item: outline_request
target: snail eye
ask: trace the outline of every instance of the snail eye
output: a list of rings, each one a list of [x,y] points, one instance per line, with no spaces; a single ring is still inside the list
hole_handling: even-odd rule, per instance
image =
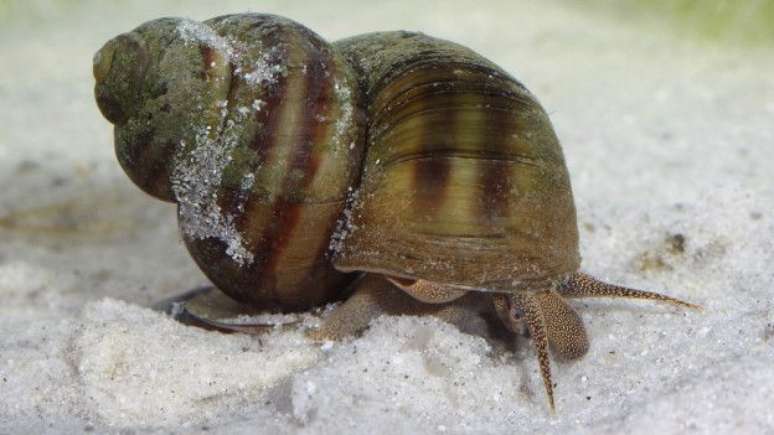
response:
[[[520,321],[524,319],[525,315],[523,308],[522,308],[518,306],[512,306],[510,310],[510,314],[513,320],[518,321]]]

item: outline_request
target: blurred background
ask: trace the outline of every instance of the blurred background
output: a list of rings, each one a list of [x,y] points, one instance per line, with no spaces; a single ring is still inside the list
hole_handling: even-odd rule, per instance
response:
[[[548,2],[551,7],[567,7],[581,9],[591,13],[607,14],[626,23],[647,21],[663,23],[673,31],[689,36],[704,38],[710,41],[770,45],[774,39],[774,2],[766,0],[729,1],[725,0],[554,0]],[[26,25],[35,23],[41,25],[51,20],[60,19],[64,16],[81,14],[101,2],[78,0],[1,0],[0,5],[0,22],[7,26],[14,23]],[[127,19],[140,17],[150,13],[177,12],[188,9],[193,13],[229,12],[250,5],[257,10],[292,10],[294,2],[251,2],[225,1],[216,6],[200,1],[163,0],[147,5],[136,1],[120,0],[113,4],[123,9],[141,9],[125,15]],[[487,1],[467,4],[470,8],[507,7],[508,1]],[[394,7],[411,7],[410,2],[387,1],[373,8],[385,10]],[[426,11],[433,11],[445,7],[458,8],[445,2],[425,2]],[[347,1],[337,1],[328,3],[328,14],[334,13],[338,5],[347,6]],[[420,22],[410,12],[406,10],[406,22]],[[353,9],[364,7],[356,2],[348,2]],[[302,2],[297,1],[300,13],[304,8]],[[325,14],[317,13],[323,21]]]
[[[174,206],[144,196],[123,174],[114,156],[111,125],[100,115],[93,98],[92,56],[108,39],[160,16],[186,16],[200,21],[226,13],[261,12],[280,14],[303,24],[330,40],[378,30],[416,30],[469,46],[513,74],[533,92],[547,110],[564,148],[576,198],[585,270],[608,280],[669,293],[705,305],[707,315],[688,328],[684,317],[659,309],[641,310],[590,308],[584,318],[605,318],[588,324],[597,354],[559,372],[562,417],[546,420],[539,381],[532,381],[534,395],[521,396],[511,415],[521,429],[542,432],[586,428],[614,433],[663,429],[670,433],[688,429],[762,432],[774,423],[769,404],[774,380],[761,355],[771,356],[774,317],[771,306],[774,223],[774,0],[678,0],[424,1],[352,1],[0,0],[0,317],[0,432],[30,432],[30,428],[46,428],[52,418],[75,431],[86,430],[94,420],[113,428],[168,427],[192,421],[210,424],[247,421],[232,393],[194,384],[195,378],[165,363],[174,353],[146,363],[165,380],[193,394],[149,411],[122,387],[140,378],[131,358],[111,353],[94,372],[78,370],[114,340],[129,337],[140,352],[146,342],[166,349],[151,327],[169,327],[141,307],[206,282],[179,240]],[[341,415],[342,401],[314,399],[304,387],[289,391],[296,374],[289,374],[283,390],[247,385],[248,403],[263,404],[266,393],[285,406],[280,423],[297,408],[319,405],[321,417]],[[430,412],[407,405],[400,411],[440,425],[449,414],[463,423],[477,417],[497,420],[475,407],[490,396],[486,391],[455,408],[438,405]],[[383,404],[365,400],[360,414],[352,414],[352,421],[379,423]],[[376,387],[402,398],[410,386],[387,379]],[[191,332],[191,355],[203,355],[218,344],[203,344]],[[137,339],[126,331],[141,331],[145,323],[122,319],[119,310],[141,317],[150,329]],[[130,303],[114,312],[96,302],[106,296]],[[344,374],[330,390],[354,388],[363,383]],[[230,372],[219,378],[224,385],[245,385],[240,373]],[[606,352],[639,343],[648,353]],[[449,382],[443,387],[466,397],[468,391]],[[529,362],[508,360],[510,374]],[[110,324],[129,325],[118,332],[101,332]],[[240,348],[218,350],[234,360]],[[218,420],[228,405],[236,415]],[[81,327],[97,338],[86,344]],[[204,387],[213,396],[196,396]],[[500,385],[511,381],[491,375]]]

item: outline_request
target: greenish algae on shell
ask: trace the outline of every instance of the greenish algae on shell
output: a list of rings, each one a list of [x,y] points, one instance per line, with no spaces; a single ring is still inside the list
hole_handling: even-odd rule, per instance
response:
[[[194,260],[217,287],[238,300],[258,306],[301,309],[328,301],[340,293],[353,277],[334,270],[328,256],[329,240],[344,209],[349,190],[359,176],[363,145],[361,97],[352,71],[343,58],[311,30],[289,20],[271,15],[243,14],[215,18],[204,23],[174,18],[155,20],[109,42],[95,60],[98,102],[119,94],[121,104],[128,107],[120,119],[107,117],[116,123],[116,148],[123,167],[133,180],[148,193],[177,203],[182,236]],[[131,97],[115,91],[128,66],[113,60],[113,68],[105,68],[104,53],[116,58],[131,52],[125,40],[139,40],[150,55],[145,74],[127,82],[138,91]],[[155,87],[165,91],[157,95],[148,90]]]
[[[116,152],[129,177],[150,195],[177,203],[181,234],[194,260],[217,287],[239,301],[262,307],[302,309],[339,297],[353,275],[345,272],[369,271],[483,290],[516,291],[522,284],[557,280],[578,269],[579,259],[575,212],[568,176],[559,144],[544,110],[523,86],[494,64],[463,46],[412,32],[388,32],[358,36],[329,44],[303,25],[273,15],[243,14],[218,17],[202,23],[173,17],[151,21],[108,42],[95,57],[96,97],[101,110],[116,127]]]
[[[239,237],[248,256],[243,262],[234,261],[234,250],[223,241],[208,237],[185,237],[189,251],[212,281],[234,298],[257,305],[274,305],[287,309],[300,309],[325,302],[340,294],[350,278],[334,270],[327,256],[329,238],[343,210],[348,190],[359,174],[362,146],[352,146],[363,140],[355,119],[359,114],[354,75],[345,62],[318,36],[299,24],[277,17],[262,15],[235,15],[216,18],[203,23],[226,37],[232,50],[233,80],[227,104],[228,114],[220,135],[220,143],[231,150],[228,154],[231,160],[222,167],[222,179],[211,186],[218,199],[214,215],[226,213],[234,218],[224,220],[236,230],[229,241]],[[184,227],[187,218],[197,221],[197,209],[186,212],[181,204],[180,222]],[[245,115],[245,106],[252,112]],[[183,234],[192,234],[183,227]]]

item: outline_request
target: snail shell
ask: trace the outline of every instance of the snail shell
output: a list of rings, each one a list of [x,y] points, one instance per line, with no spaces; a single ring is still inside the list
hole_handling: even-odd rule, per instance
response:
[[[360,189],[352,211],[349,231],[333,262],[339,270],[349,271],[363,270],[389,275],[423,279],[452,286],[491,290],[512,290],[523,283],[553,279],[579,269],[577,224],[569,178],[559,143],[544,110],[529,91],[503,70],[471,50],[457,44],[415,33],[389,32],[361,36],[338,42],[338,46],[363,73],[359,75],[366,91],[368,122],[367,148]]]
[[[108,42],[95,56],[96,98],[105,117],[116,125],[116,151],[122,166],[136,184],[155,197],[177,203],[182,236],[194,260],[217,287],[241,302],[299,310],[337,297],[357,270],[408,278],[419,278],[462,288],[514,291],[524,283],[555,281],[579,268],[577,224],[569,179],[560,146],[545,112],[524,85],[467,47],[417,33],[391,32],[362,35],[329,44],[303,25],[272,15],[244,14],[219,17],[203,22],[168,18],[152,21]]]

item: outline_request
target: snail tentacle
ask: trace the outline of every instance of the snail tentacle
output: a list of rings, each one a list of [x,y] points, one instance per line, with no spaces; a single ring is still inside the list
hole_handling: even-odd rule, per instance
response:
[[[603,282],[587,274],[581,272],[577,272],[569,277],[567,281],[560,286],[557,290],[563,297],[574,298],[603,297],[640,299],[654,300],[701,311],[703,309],[700,305],[693,304],[668,296],[658,293],[629,288]]]
[[[542,311],[540,303],[534,295],[527,293],[518,293],[510,297],[510,307],[509,311],[511,319],[515,322],[520,322],[523,320],[526,324],[537,353],[541,374],[551,410],[555,413],[555,405],[549,355],[548,351],[549,343],[549,332],[547,326],[546,320]]]

